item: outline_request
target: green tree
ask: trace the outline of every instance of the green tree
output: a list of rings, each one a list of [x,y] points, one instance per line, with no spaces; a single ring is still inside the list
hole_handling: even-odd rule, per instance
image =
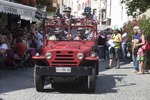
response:
[[[143,13],[147,11],[148,8],[149,10],[150,6],[150,0],[121,0],[121,3],[124,3],[127,7],[127,14],[130,15],[134,15],[136,13],[138,15]]]
[[[149,42],[150,44],[150,18],[148,18],[144,15],[141,17],[136,21],[138,26],[139,26],[141,30],[143,30],[144,35],[145,37]],[[126,29],[127,29],[129,34],[128,35],[128,45],[127,43],[128,47],[133,48],[131,47],[132,43],[131,44],[132,36],[133,38],[135,34],[133,32],[133,27],[135,26],[133,22],[134,21],[130,21],[123,27]],[[146,58],[145,62],[146,60],[146,67],[150,69],[150,51],[147,51]]]
[[[45,6],[49,6],[51,1],[53,0],[36,0],[36,4],[38,5]]]
[[[41,7],[46,6],[47,9],[46,10],[50,12],[55,12],[56,8],[57,7],[53,7],[53,0],[36,0],[36,5],[37,7]],[[17,3],[21,3],[25,5],[31,6],[35,6],[35,4],[34,0],[13,0]]]
[[[18,3],[22,3],[22,0],[14,0],[14,2]],[[10,1],[12,2],[13,0]]]
[[[136,22],[137,24],[136,25],[140,27],[140,29],[144,31],[144,34],[146,38],[150,41],[150,37],[149,39],[150,35],[150,18],[147,18],[144,14],[143,16],[139,18]],[[135,26],[133,21],[129,21],[124,27],[126,28],[124,29],[127,29],[129,34],[129,38],[130,38],[134,35],[133,32],[133,27]]]
[[[57,7],[53,7],[53,0],[36,0],[36,5],[39,6],[46,6],[48,8],[45,10],[55,12],[56,8]]]

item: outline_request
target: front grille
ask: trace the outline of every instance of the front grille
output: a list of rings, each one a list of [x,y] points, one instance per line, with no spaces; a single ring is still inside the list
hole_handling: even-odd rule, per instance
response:
[[[66,62],[68,63],[64,62],[51,62],[54,64],[64,64],[68,65],[72,64],[76,64],[76,62]]]
[[[73,55],[58,55],[57,53],[56,57],[61,57],[65,58],[69,57],[73,57]]]
[[[56,55],[55,56],[54,61],[52,61],[52,66],[77,66],[77,62],[75,60],[73,55],[75,54],[71,51],[56,51]]]

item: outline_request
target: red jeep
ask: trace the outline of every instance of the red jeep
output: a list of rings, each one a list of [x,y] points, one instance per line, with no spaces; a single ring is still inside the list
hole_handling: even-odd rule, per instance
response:
[[[32,58],[34,60],[35,64],[34,77],[36,90],[39,91],[43,91],[44,89],[44,83],[45,79],[49,79],[50,83],[51,81],[52,88],[56,88],[54,87],[56,83],[65,82],[80,82],[82,81],[87,90],[94,93],[95,89],[96,75],[98,75],[98,67],[97,44],[97,26],[96,22],[92,19],[69,19],[71,20],[65,19],[60,19],[56,18],[58,19],[53,19],[45,21],[45,30],[43,35],[44,39],[43,44],[42,53],[40,54],[37,53],[35,57],[34,55]]]

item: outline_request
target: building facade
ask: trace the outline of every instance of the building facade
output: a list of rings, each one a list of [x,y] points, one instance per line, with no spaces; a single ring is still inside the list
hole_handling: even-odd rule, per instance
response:
[[[71,3],[69,4],[73,4],[70,6],[73,8],[73,12],[72,12],[74,16],[80,17],[83,12],[83,11],[86,6],[90,6],[92,9],[92,14],[94,14],[97,18],[97,19],[99,22],[99,26],[105,28],[109,27],[113,28],[115,26],[122,27],[123,24],[128,21],[128,15],[126,13],[126,6],[120,3],[120,0],[70,0]]]
[[[91,4],[92,10],[93,8],[93,12],[97,17],[97,18],[99,21],[100,26],[103,28],[111,27],[112,29],[114,26],[121,27],[122,27],[123,24],[128,21],[128,15],[126,13],[125,5],[121,4],[120,1],[121,0],[92,0]]]
[[[34,7],[32,7],[25,5],[16,3],[8,1],[9,0],[0,0],[0,27],[3,28],[7,25],[10,25],[11,31],[19,22],[20,24],[21,19],[23,21],[24,19],[24,23],[26,21],[30,21],[29,22],[34,20],[35,16],[35,12],[38,10]]]
[[[105,28],[109,27],[113,28],[115,26],[122,27],[123,24],[128,21],[128,17],[126,13],[125,5],[121,4],[120,1],[121,0],[53,0],[54,4],[55,7],[58,2],[60,5],[60,12],[63,13],[64,7],[69,6],[72,8],[72,12],[70,13],[76,17],[81,17],[85,7],[90,6],[92,9],[92,14],[94,14],[97,18],[97,19],[99,22],[99,26]]]

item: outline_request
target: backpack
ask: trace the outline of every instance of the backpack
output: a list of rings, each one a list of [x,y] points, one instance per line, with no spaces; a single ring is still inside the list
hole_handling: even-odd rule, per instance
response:
[[[144,45],[142,47],[141,45],[141,49],[144,51],[146,51],[150,50],[150,45],[148,40],[146,40]]]

